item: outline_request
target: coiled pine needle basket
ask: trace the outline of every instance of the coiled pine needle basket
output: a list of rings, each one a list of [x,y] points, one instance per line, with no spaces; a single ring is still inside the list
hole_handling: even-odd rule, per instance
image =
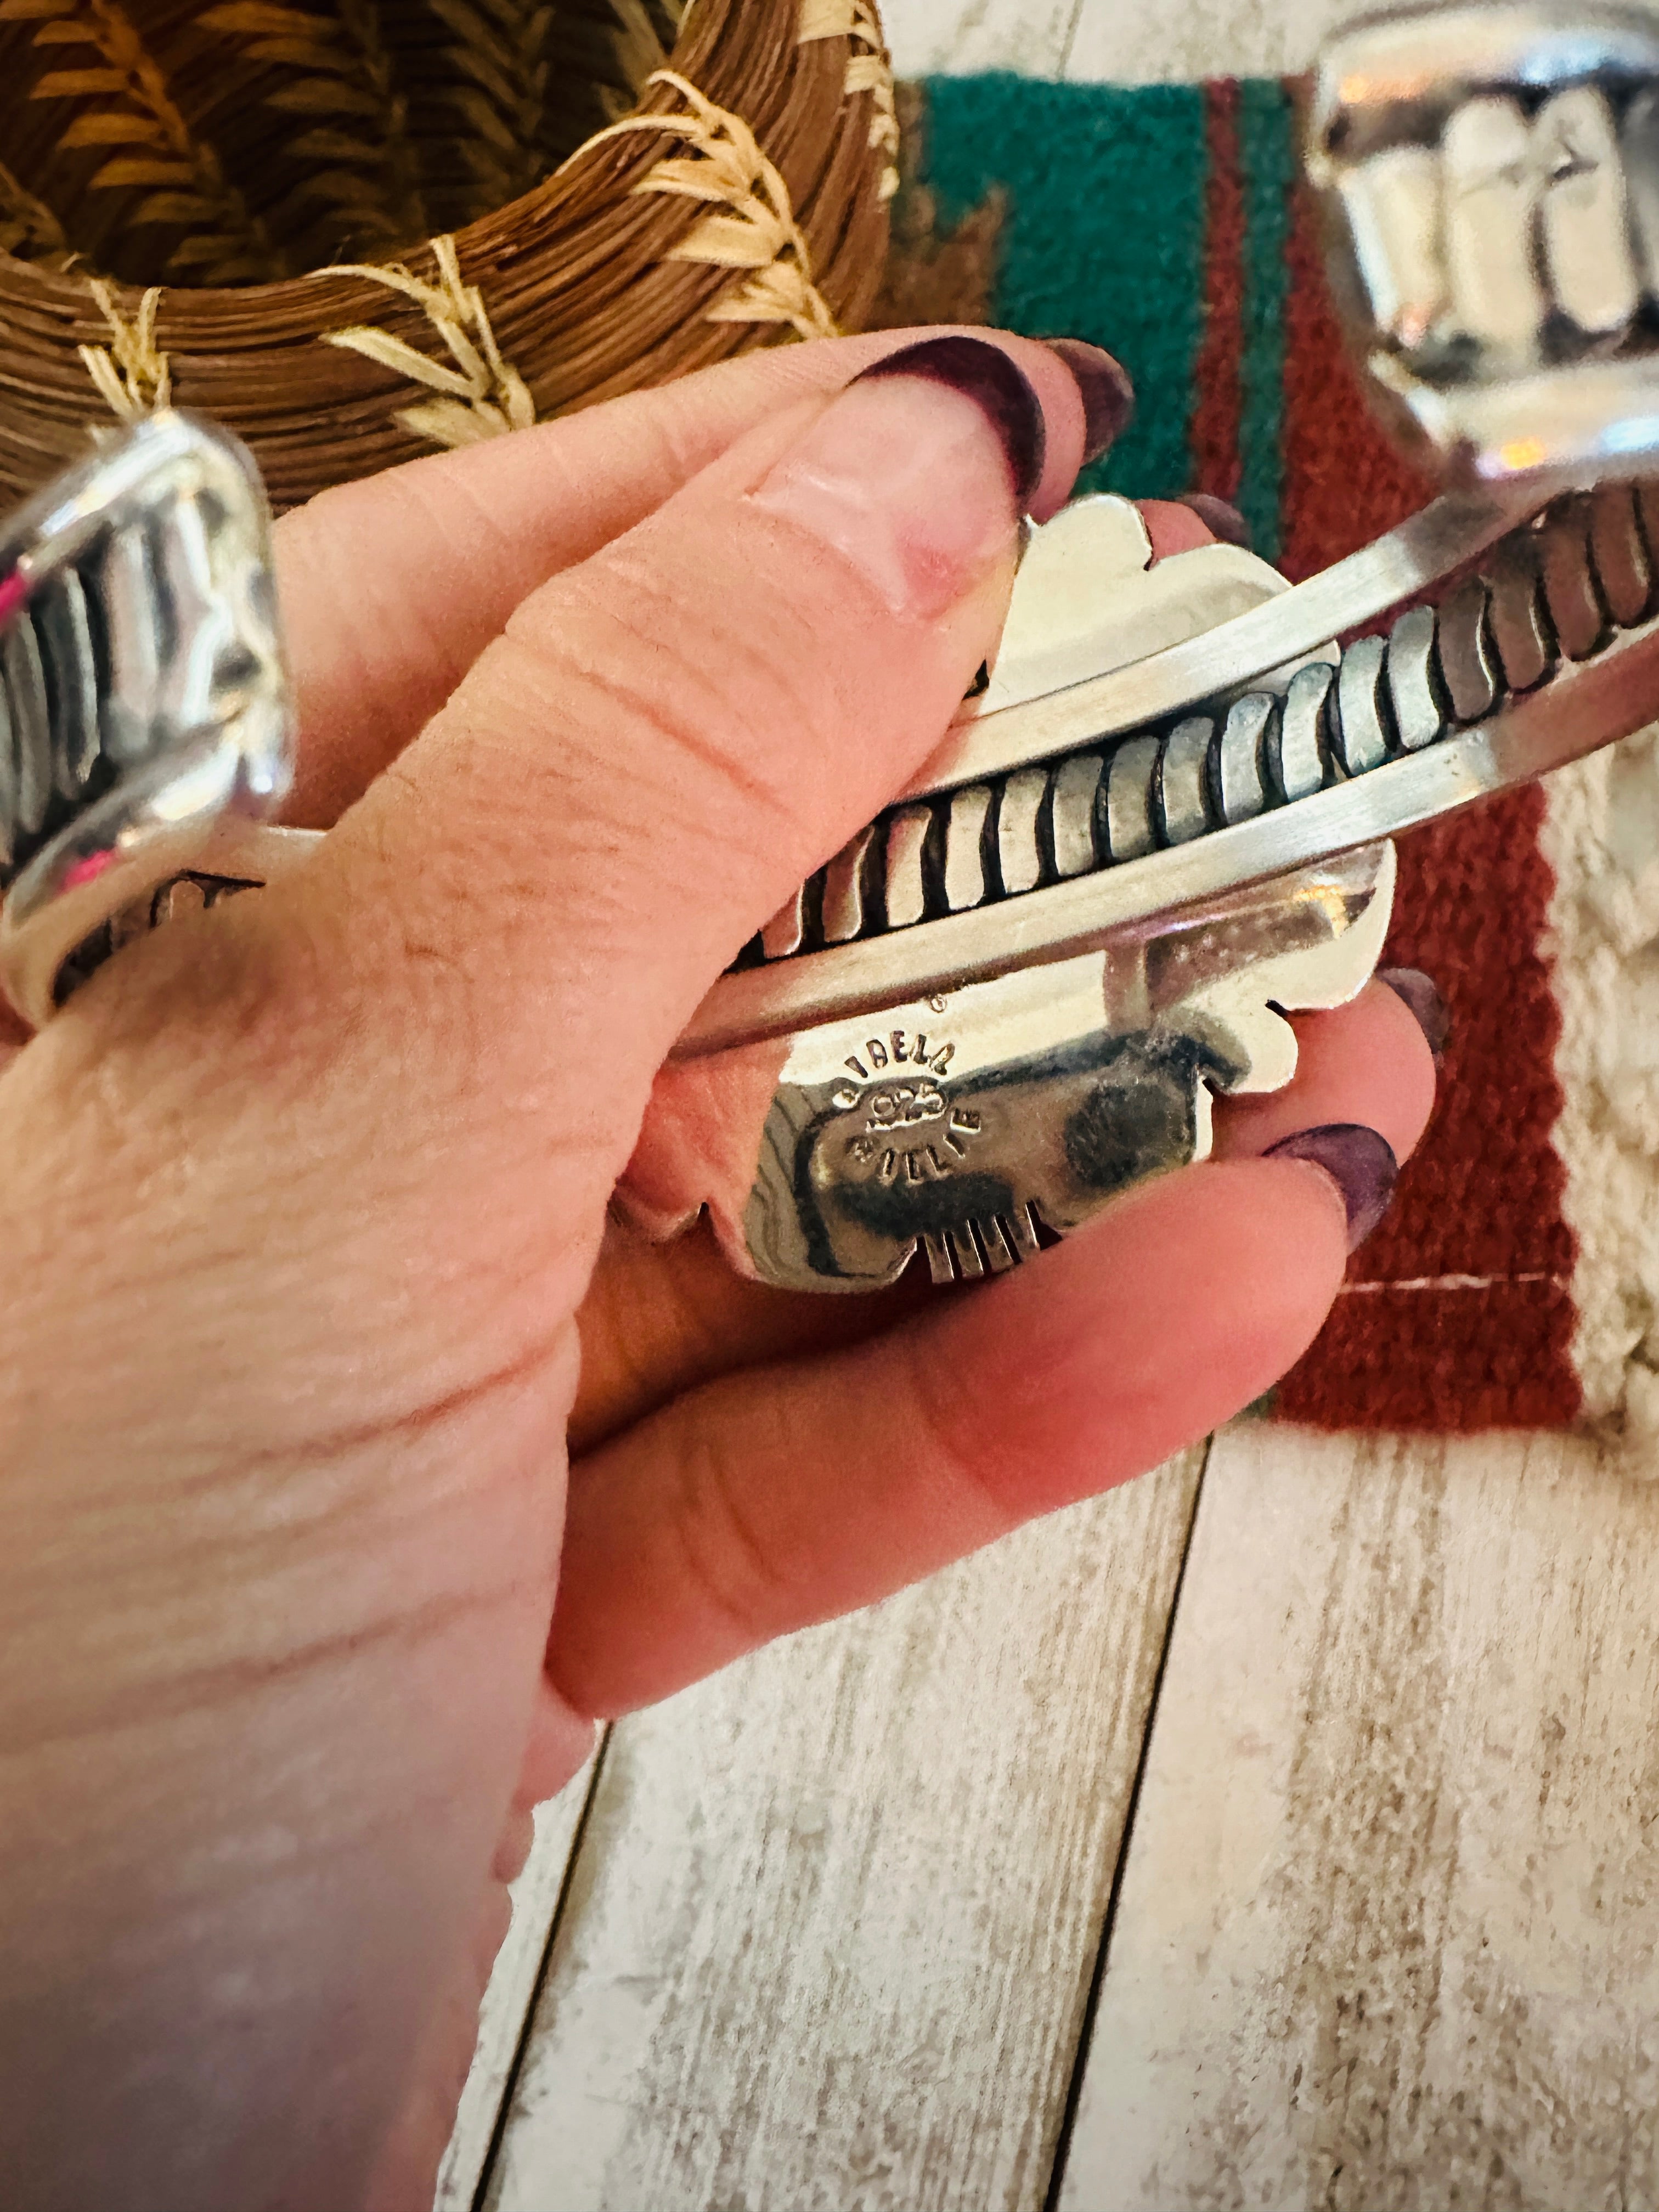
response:
[[[892,85],[872,0],[0,0],[0,508],[84,451],[89,430],[169,401],[212,415],[248,441],[279,508],[420,453],[494,436],[764,343],[860,325],[881,280],[897,140]]]

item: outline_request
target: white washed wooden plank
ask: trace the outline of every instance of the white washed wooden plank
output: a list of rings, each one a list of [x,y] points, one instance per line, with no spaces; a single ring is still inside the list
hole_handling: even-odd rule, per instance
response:
[[[1073,81],[1131,82],[1199,80],[1211,76],[1280,75],[1308,68],[1322,39],[1337,24],[1359,12],[1352,0],[1182,0],[1182,4],[1154,8],[1125,5],[1123,0],[1083,0],[1065,72]]]
[[[881,16],[896,73],[902,77],[1006,70],[1041,76],[1061,76],[1079,0],[882,0]]]
[[[486,2201],[497,2212],[729,2212],[736,2205],[877,2210],[1041,2206],[1201,1462],[1195,1449],[1153,1476],[1039,1526],[866,1614],[796,1638],[614,1730]]]
[[[1216,76],[1274,76],[1300,72],[1310,67],[1322,39],[1344,21],[1364,11],[1356,0],[1188,0],[1158,7],[1134,4],[1133,0],[1082,0],[1062,75],[1073,80],[1128,83],[1196,80]],[[933,0],[908,0],[908,7],[926,11]],[[1656,0],[1637,0],[1637,4],[1654,8]]]
[[[437,2180],[433,2212],[472,2212],[527,2016],[533,2002],[570,1858],[595,1774],[596,1760],[592,1758],[557,1796],[536,1808],[534,1841],[524,1868],[511,1890],[513,1910],[509,1931],[495,1963],[481,2007],[475,2054]]]
[[[1333,28],[1362,11],[1353,0],[1181,0],[1181,4],[1154,8],[1124,4],[1126,0],[1083,0],[1064,75],[1076,81],[1132,82],[1198,80],[1216,76],[1276,76],[1308,69],[1322,40]]]
[[[1062,2212],[1221,2205],[1367,2212],[1397,2207],[1632,2208],[1659,2205],[1659,1490],[1582,1438],[1495,1437],[1442,1441],[1321,1437],[1249,1424],[1214,1445],[1149,1753],[1061,2197]]]

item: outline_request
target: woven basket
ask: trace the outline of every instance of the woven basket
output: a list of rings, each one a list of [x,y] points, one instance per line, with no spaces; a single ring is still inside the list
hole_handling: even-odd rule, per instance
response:
[[[233,427],[255,450],[277,508],[422,452],[497,434],[769,342],[860,325],[881,280],[896,143],[892,87],[872,0],[0,0],[0,508],[83,450],[88,428],[172,398]]]

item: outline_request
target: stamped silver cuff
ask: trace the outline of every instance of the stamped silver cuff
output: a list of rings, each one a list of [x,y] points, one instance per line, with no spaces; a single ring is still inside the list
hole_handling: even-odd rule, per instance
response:
[[[270,814],[286,793],[292,775],[293,721],[271,572],[269,511],[255,466],[238,441],[196,417],[161,412],[95,450],[0,526],[0,979],[13,1006],[32,1026],[40,1026],[112,945],[112,929],[183,869],[237,845],[239,827]]]
[[[1083,499],[1032,536],[990,685],[964,708],[922,776],[803,885],[715,985],[690,1023],[617,1204],[644,1228],[669,1234],[706,1209],[734,1265],[789,1288],[852,1291],[890,1283],[920,1250],[940,1282],[998,1273],[1085,1221],[1133,1182],[1206,1154],[1212,1097],[1289,1081],[1296,1042],[1285,1013],[1352,997],[1374,968],[1389,917],[1395,835],[1567,762],[1645,723],[1659,699],[1659,32],[1633,13],[1507,5],[1372,19],[1336,37],[1324,55],[1311,103],[1307,166],[1324,199],[1335,295],[1370,388],[1450,489],[1402,528],[1294,590],[1246,551],[1217,544],[1152,564],[1138,510],[1116,498]],[[258,488],[233,442],[179,416],[159,416],[94,458],[9,526],[0,544],[0,822],[7,838],[0,982],[35,1024],[128,938],[302,861],[314,838],[249,825],[286,787],[290,731]]]

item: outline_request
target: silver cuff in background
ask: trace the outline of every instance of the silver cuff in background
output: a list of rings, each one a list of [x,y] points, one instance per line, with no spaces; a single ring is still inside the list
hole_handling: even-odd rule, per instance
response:
[[[1389,915],[1395,834],[1539,775],[1641,726],[1659,705],[1659,26],[1624,10],[1501,4],[1370,19],[1329,42],[1311,99],[1307,166],[1326,211],[1333,288],[1361,371],[1398,432],[1440,469],[1447,493],[1399,530],[1294,590],[1248,552],[1212,545],[1152,564],[1140,515],[1124,500],[1083,500],[1032,536],[990,685],[966,703],[923,775],[789,899],[698,1009],[678,1049],[693,1085],[701,1064],[731,1125],[723,1168],[647,1177],[658,1233],[708,1210],[733,1264],[775,1284],[815,1291],[878,1287],[924,1250],[937,1280],[1007,1268],[1146,1177],[1206,1154],[1212,1097],[1288,1082],[1297,1054],[1285,1012],[1352,998],[1376,965]],[[161,415],[90,458],[0,533],[0,986],[37,1026],[99,963],[175,912],[258,884],[313,848],[312,836],[252,826],[287,787],[292,741],[262,497],[241,448],[187,416]],[[647,1121],[660,1163],[706,1155]]]

